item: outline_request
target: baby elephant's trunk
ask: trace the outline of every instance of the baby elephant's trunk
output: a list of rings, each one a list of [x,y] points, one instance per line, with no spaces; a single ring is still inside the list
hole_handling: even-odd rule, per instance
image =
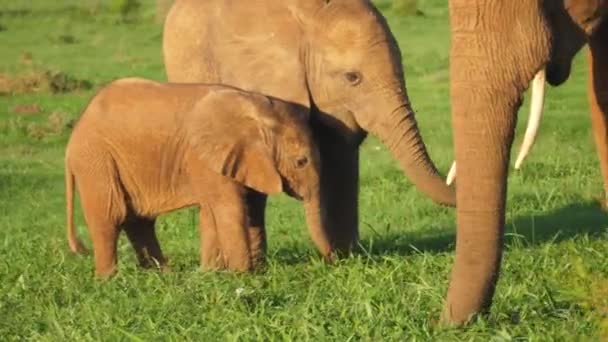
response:
[[[304,199],[304,208],[306,217],[306,221],[310,235],[317,248],[327,262],[332,262],[334,257],[329,234],[328,231],[328,221],[320,202],[320,196],[318,190],[309,197]]]
[[[67,228],[67,236],[70,249],[73,253],[80,254],[86,254],[87,250],[78,238],[77,238],[74,226],[73,218],[74,204],[74,176],[69,165],[67,158],[66,157],[65,166],[65,175],[66,197]]]

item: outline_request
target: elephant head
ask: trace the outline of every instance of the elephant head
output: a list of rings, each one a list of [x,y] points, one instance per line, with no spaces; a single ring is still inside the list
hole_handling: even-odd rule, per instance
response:
[[[272,126],[274,140],[271,145],[274,146],[277,169],[281,176],[284,192],[293,197],[304,202],[304,207],[307,225],[311,238],[324,258],[328,261],[333,260],[333,252],[328,231],[328,223],[326,214],[321,203],[320,179],[321,167],[321,161],[318,146],[314,140],[310,127],[310,111],[300,105],[285,102],[275,98],[270,98],[272,111],[278,119]]]
[[[371,3],[364,1],[333,0],[322,3],[313,16],[295,13],[304,24],[305,58],[305,69],[307,90],[319,115],[318,119],[327,126],[332,127],[338,132],[343,132],[345,138],[358,136],[365,132],[370,132],[376,135],[385,143],[410,179],[424,192],[436,201],[445,204],[454,204],[452,190],[439,184],[440,178],[425,149],[406,90],[400,50],[385,20]]]
[[[332,251],[327,233],[327,223],[320,202],[320,160],[318,147],[313,139],[309,124],[310,117],[308,108],[258,94],[240,92],[229,87],[226,91],[217,91],[206,96],[192,113],[189,135],[198,157],[208,168],[256,191],[267,194],[283,192],[304,202],[305,215],[311,237],[318,249],[326,260],[332,260]],[[219,116],[209,108],[221,109],[223,115]],[[223,96],[223,93],[236,94],[240,96]]]
[[[472,314],[488,309],[491,304],[501,262],[507,186],[507,170],[517,115],[523,93],[536,73],[535,88],[544,83],[542,69],[546,70],[547,83],[558,85],[567,80],[573,57],[589,39],[606,41],[606,21],[602,22],[606,12],[606,0],[570,1],[539,1],[529,0],[515,1],[501,0],[482,4],[461,0],[450,0],[450,21],[452,36],[450,59],[452,112],[456,157],[458,164],[458,192],[456,257],[443,315],[443,321],[459,323],[467,321]],[[605,71],[608,67],[605,56],[594,60],[603,60],[604,75],[594,80],[595,84],[607,84]],[[592,54],[599,48],[591,45]],[[542,103],[538,103],[533,107],[542,108]]]

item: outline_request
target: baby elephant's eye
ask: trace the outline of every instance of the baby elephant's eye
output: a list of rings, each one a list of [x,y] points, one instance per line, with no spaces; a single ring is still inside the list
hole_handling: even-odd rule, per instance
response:
[[[348,71],[350,72],[346,72],[344,76],[348,83],[349,83],[354,86],[359,84],[362,80],[362,74],[356,71]]]
[[[301,156],[297,158],[296,159],[295,163],[297,168],[301,168],[305,167],[308,163],[308,158],[305,156]]]

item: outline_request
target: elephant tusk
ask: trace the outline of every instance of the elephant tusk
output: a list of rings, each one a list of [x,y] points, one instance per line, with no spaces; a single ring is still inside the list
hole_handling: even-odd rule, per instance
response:
[[[521,165],[528,154],[535,141],[536,136],[539,128],[543,110],[545,93],[545,70],[543,67],[535,76],[532,82],[532,93],[531,98],[530,113],[524,138],[521,145],[519,153],[514,166],[516,170],[520,169]]]
[[[446,183],[447,185],[451,185],[453,182],[456,176],[456,162],[454,161],[449,171],[446,179]]]

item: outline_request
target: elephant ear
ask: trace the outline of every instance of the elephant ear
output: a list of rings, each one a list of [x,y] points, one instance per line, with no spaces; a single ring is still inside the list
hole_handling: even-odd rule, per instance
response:
[[[189,129],[190,144],[195,155],[202,164],[212,171],[232,179],[239,183],[263,193],[273,194],[282,192],[282,179],[277,169],[272,144],[274,140],[267,126],[272,122],[269,117],[263,117],[258,114],[259,109],[249,103],[241,101],[230,96],[209,95],[197,106],[193,114],[195,123]]]

